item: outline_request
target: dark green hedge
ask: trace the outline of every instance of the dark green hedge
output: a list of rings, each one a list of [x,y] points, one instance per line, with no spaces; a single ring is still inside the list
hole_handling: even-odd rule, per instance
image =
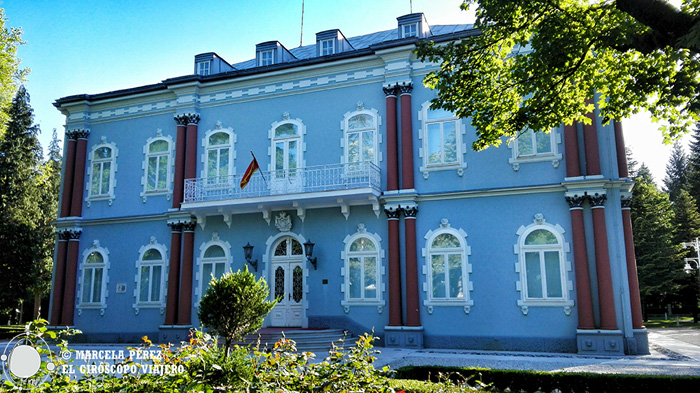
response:
[[[515,370],[497,370],[470,368],[461,368],[426,366],[411,366],[398,369],[395,378],[404,379],[439,381],[439,373],[445,374],[458,373],[465,377],[472,377],[471,381],[478,380],[501,390],[508,388],[516,392],[522,390],[529,392],[550,392],[557,389],[564,393],[571,393],[588,392],[592,393],[613,392],[640,392],[687,393],[700,391],[700,377],[692,376],[646,375],[578,373],[556,373]]]

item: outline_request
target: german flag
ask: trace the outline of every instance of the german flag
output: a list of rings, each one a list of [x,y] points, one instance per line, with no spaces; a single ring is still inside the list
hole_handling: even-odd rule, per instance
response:
[[[251,152],[253,156],[253,160],[252,161],[249,165],[240,183],[240,188],[243,189],[249,182],[251,178],[255,171],[259,169],[259,166],[255,157]]]

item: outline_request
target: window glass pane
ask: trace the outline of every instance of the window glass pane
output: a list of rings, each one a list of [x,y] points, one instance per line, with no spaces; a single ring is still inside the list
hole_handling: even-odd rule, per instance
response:
[[[274,288],[275,298],[280,300],[280,302],[285,302],[285,271],[280,265],[275,271],[275,277],[274,282],[275,280]]]
[[[277,142],[276,147],[275,168],[277,172],[276,176],[280,177],[284,176],[284,144],[282,143],[278,143]]]
[[[297,303],[301,302],[303,295],[303,271],[300,266],[296,266],[293,270],[292,275],[292,299]]]
[[[292,170],[296,169],[298,167],[297,162],[297,157],[298,153],[297,148],[297,141],[289,141],[288,150],[289,148],[288,155],[289,155],[288,160],[288,168],[290,171],[290,175],[294,174]]]
[[[90,253],[86,259],[86,263],[103,263],[104,261],[103,257],[99,252],[93,251],[95,252]]]
[[[440,128],[440,124],[429,124],[428,127],[428,163],[431,164],[442,163],[442,156],[441,152],[442,148],[442,134]]]
[[[168,160],[167,156],[159,156],[158,173],[158,189],[162,190],[167,188],[167,180]]]
[[[360,162],[360,145],[359,147],[360,142],[359,133],[348,133],[348,162],[353,163]]]
[[[527,252],[525,254],[527,285],[527,296],[531,298],[543,298],[540,262],[540,256],[538,252]]]
[[[157,163],[158,157],[148,157],[147,180],[147,191],[153,191],[156,187],[156,180],[158,161]]]
[[[229,172],[229,148],[221,148],[223,149],[219,149],[219,176],[228,176]]]
[[[149,289],[149,279],[150,267],[146,266],[142,266],[140,270],[139,294],[139,301],[144,302],[149,301],[148,293]]]
[[[223,276],[225,268],[225,263],[216,263],[215,266],[215,271],[214,273],[216,278],[220,278]]]
[[[532,140],[533,134],[532,130],[527,130],[519,135],[517,139],[518,147],[518,156],[530,155],[534,154],[532,144]]]
[[[275,256],[282,256],[287,255],[287,240],[282,240],[277,246],[274,253]]]
[[[102,179],[101,183],[100,194],[108,194],[109,192],[110,174],[111,163],[109,162],[104,162],[102,168]]]
[[[84,303],[90,303],[90,297],[92,285],[92,281],[93,269],[85,269],[83,275],[83,280],[81,285],[82,291],[82,296],[81,301]]]
[[[223,132],[219,132],[210,136],[209,140],[209,144],[210,146],[215,145],[224,145],[229,144],[229,139],[230,137],[228,133]]]
[[[218,150],[214,149],[209,149],[207,156],[207,177],[214,177],[218,176],[218,170],[217,172],[218,164]]]
[[[202,277],[203,289],[202,294],[205,294],[211,280],[212,268],[212,264],[210,263],[204,263],[202,269]]]
[[[147,261],[158,261],[163,259],[161,253],[156,249],[151,248],[146,251],[143,255],[143,256],[142,260]]]
[[[434,248],[457,248],[461,247],[459,240],[452,234],[444,233],[437,236],[434,240],[431,247]]]
[[[350,252],[357,251],[375,251],[376,249],[375,245],[374,244],[370,239],[364,238],[359,238],[352,243],[350,247]]]
[[[160,301],[161,277],[162,267],[158,265],[152,267],[151,290],[151,296],[150,301]]]
[[[446,298],[445,279],[445,268],[444,259],[443,255],[432,255],[431,258],[432,289],[432,298]]]
[[[367,131],[362,133],[362,137],[363,143],[362,141],[363,152],[362,150],[363,161],[367,161],[374,162],[374,131]]]
[[[350,130],[373,127],[373,123],[372,118],[368,115],[364,114],[360,114],[350,118],[348,121],[348,127]]]
[[[213,245],[208,248],[207,249],[204,254],[204,258],[212,258],[225,257],[225,253],[222,247],[221,247],[217,245]]]
[[[163,152],[167,152],[168,150],[169,144],[167,141],[163,140],[157,140],[149,144],[149,152],[152,153]]]
[[[430,108],[427,112],[427,119],[429,120],[442,119],[449,119],[454,117],[454,114],[444,109],[440,108],[440,109],[431,110]]]
[[[98,160],[100,159],[104,159],[111,158],[112,152],[111,148],[107,147],[96,148],[93,158]]]
[[[445,163],[452,163],[457,162],[457,144],[456,137],[455,122],[447,122],[443,124],[444,148]]]
[[[298,127],[294,124],[290,123],[286,123],[282,125],[281,125],[275,129],[275,136],[277,137],[294,136],[298,134]]]
[[[365,257],[364,260],[365,264],[364,279],[364,297],[368,299],[375,299],[377,296],[377,274],[376,257]]]
[[[349,285],[349,298],[356,299],[361,298],[362,283],[361,282],[361,258],[349,258],[349,275],[348,279]]]
[[[536,245],[551,244],[555,245],[558,244],[557,240],[554,234],[548,230],[542,229],[537,230],[533,231],[529,234],[525,240],[525,245]]]
[[[545,251],[544,254],[545,269],[546,275],[547,297],[556,297],[560,298],[563,297],[562,288],[560,264],[559,255],[559,251]]]
[[[551,142],[551,133],[537,132],[536,134],[535,132],[537,144],[537,154],[551,153],[552,149]]]
[[[449,278],[449,297],[453,299],[456,298],[464,298],[463,284],[462,267],[462,258],[460,254],[448,254]]]
[[[99,189],[100,179],[99,181],[100,173],[100,165],[98,164],[93,164],[92,167],[91,187],[90,191],[91,195],[98,195],[99,193]]]
[[[101,268],[95,268],[94,271],[93,289],[92,298],[92,302],[97,303],[101,302],[102,283],[103,269]]]
[[[292,250],[292,255],[303,255],[303,250],[301,244],[297,241],[293,239],[291,240]]]

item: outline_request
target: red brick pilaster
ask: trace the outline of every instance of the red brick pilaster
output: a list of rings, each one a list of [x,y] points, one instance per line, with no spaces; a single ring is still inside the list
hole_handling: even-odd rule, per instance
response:
[[[182,223],[168,223],[171,228],[171,244],[170,249],[171,251],[169,264],[167,293],[166,300],[165,325],[174,325],[177,321],[178,301],[179,295],[180,273],[180,264],[182,241]]]
[[[611,271],[604,204],[607,198],[606,194],[600,194],[596,193],[589,196],[592,209],[595,250],[597,276],[600,313],[600,328],[604,330],[616,330],[617,326],[616,313]]]
[[[89,130],[74,130],[77,140],[75,158],[73,185],[71,200],[70,216],[78,217],[82,216],[82,210],[84,189],[87,152],[87,138],[90,132]]]
[[[396,85],[383,88],[386,98],[387,133],[387,191],[393,191],[398,190],[399,186],[398,157],[397,115],[396,110],[397,103],[396,92]]]
[[[565,197],[569,204],[572,226],[572,231],[574,258],[578,320],[578,329],[594,329],[595,325],[593,312],[592,295],[586,246],[586,238],[584,224],[582,203],[586,200],[585,196],[574,195]]]
[[[417,257],[416,242],[416,217],[418,210],[418,206],[412,206],[401,209],[405,217],[404,221],[405,225],[405,244],[406,266],[406,326],[421,326],[420,309]]]
[[[399,224],[400,208],[384,208],[388,218],[388,224],[389,268],[389,275],[388,279],[389,283],[389,326],[402,326],[402,320],[401,275],[400,263]]]
[[[400,93],[401,115],[401,165],[402,169],[401,174],[401,189],[414,189],[414,174],[413,151],[412,104],[412,98],[411,93],[413,86],[409,81],[408,83],[399,84],[397,87]]]
[[[180,288],[177,321],[177,325],[191,325],[192,290],[193,280],[194,233],[196,222],[183,223],[183,250],[182,254]]]

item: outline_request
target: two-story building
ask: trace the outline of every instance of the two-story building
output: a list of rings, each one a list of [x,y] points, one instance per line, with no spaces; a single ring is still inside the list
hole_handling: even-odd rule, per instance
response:
[[[54,104],[66,117],[64,161],[50,317],[52,325],[72,325],[97,340],[134,340],[144,335],[174,342],[185,338],[190,327],[198,326],[197,307],[211,277],[247,267],[270,284],[270,297],[280,299],[264,325],[290,328],[341,328],[357,334],[373,330],[389,346],[624,354],[649,352],[642,322],[629,212],[631,182],[627,174],[622,136],[618,123],[605,124],[592,112],[592,125],[563,126],[546,133],[524,130],[517,140],[478,153],[468,148],[477,136],[469,121],[429,106],[436,94],[421,83],[436,65],[419,61],[414,53],[418,40],[429,39],[439,43],[462,39],[479,33],[468,25],[430,26],[422,13],[398,17],[398,28],[346,39],[339,29],[316,33],[317,43],[289,50],[277,41],[259,43],[250,61],[231,65],[213,52],[196,55],[192,74],[150,85],[92,95],[76,95],[58,99]],[[241,181],[254,156],[260,168],[243,188]]]

